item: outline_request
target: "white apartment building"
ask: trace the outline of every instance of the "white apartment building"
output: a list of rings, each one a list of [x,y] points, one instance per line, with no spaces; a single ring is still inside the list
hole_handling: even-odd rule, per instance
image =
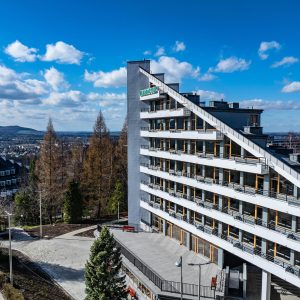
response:
[[[272,274],[300,288],[300,170],[299,155],[266,146],[267,137],[263,132],[261,125],[262,110],[239,108],[239,103],[228,103],[224,101],[210,101],[208,106],[201,102],[199,96],[191,93],[179,93],[179,84],[175,83],[169,84],[164,82],[164,74],[151,74],[150,61],[128,62],[128,188],[129,224],[141,224],[177,240],[191,251],[201,254],[221,267],[236,262],[246,262],[262,269],[262,299],[270,299],[270,284]]]

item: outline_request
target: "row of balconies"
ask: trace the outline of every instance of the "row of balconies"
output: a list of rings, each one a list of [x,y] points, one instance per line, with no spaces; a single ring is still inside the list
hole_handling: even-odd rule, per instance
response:
[[[168,214],[169,218],[173,218],[174,220],[178,220],[184,224],[189,224],[195,226],[196,229],[204,233],[207,240],[210,241],[209,235],[210,236],[216,237],[218,241],[217,247],[221,245],[225,242],[231,244],[235,248],[247,254],[257,256],[282,268],[290,274],[295,275],[300,280],[300,267],[293,265],[289,262],[283,259],[277,257],[268,253],[264,253],[260,247],[254,247],[253,245],[241,242],[236,238],[226,234],[219,232],[217,228],[213,228],[209,226],[205,225],[198,221],[194,220],[189,220],[184,216],[177,214],[172,210],[165,210],[165,211],[161,208],[157,208],[152,206],[156,211],[151,211],[164,219],[164,215],[161,214],[160,211]],[[252,258],[247,255],[248,260],[252,262]],[[146,205],[151,206],[146,200]],[[143,207],[147,209],[144,204]]]
[[[186,194],[175,193],[173,189],[164,189],[163,187],[149,183],[142,183],[146,185],[151,188],[156,189],[169,194],[170,196],[175,197],[182,201],[187,200],[195,203],[199,206],[204,208],[208,210],[214,210],[226,215],[232,217],[232,221],[236,220],[242,222],[251,226],[260,226],[267,229],[272,230],[284,235],[289,239],[300,243],[300,232],[295,232],[290,228],[285,227],[278,225],[273,221],[266,222],[262,220],[262,219],[247,212],[241,213],[239,211],[232,209],[227,206],[221,207],[217,204],[215,204],[208,199],[204,200],[200,198],[191,196],[187,196]],[[153,203],[153,206],[158,205],[161,209],[162,205],[153,201],[148,203]],[[185,207],[184,203],[181,204]],[[155,195],[155,193],[152,194]]]
[[[15,169],[12,169],[8,170],[4,170],[0,171],[0,176],[5,176],[14,175],[15,173]]]
[[[212,153],[206,153],[202,151],[197,151],[189,149],[178,149],[163,147],[154,147],[146,145],[141,145],[141,149],[146,149],[150,151],[157,152],[169,152],[169,153],[181,155],[182,154],[194,155],[201,158],[205,158],[211,160],[216,158],[220,158],[229,160],[234,161],[239,163],[250,164],[258,164],[256,163],[266,164],[266,162],[265,158],[249,158],[237,156],[229,156],[229,155],[222,157],[217,156]]]
[[[0,181],[0,187],[9,186],[17,184],[17,182],[20,182],[21,180],[20,178],[16,179],[17,178],[13,178],[15,179],[7,180]]]
[[[188,150],[178,150],[169,148],[156,148],[146,145],[141,145],[140,154],[146,156],[155,157],[153,158],[172,160],[187,163],[194,163],[207,166],[218,167],[226,169],[229,169],[258,174],[266,174],[268,171],[268,167],[265,162],[265,159],[259,158],[254,159],[238,157],[234,156],[228,157],[218,157],[213,154],[209,153],[200,152],[196,152]]]
[[[141,133],[140,133],[142,137],[146,137],[169,138],[189,139],[206,140],[223,140],[224,136],[221,132],[214,129],[198,129],[194,130],[191,128],[186,128],[185,130],[181,129],[170,128],[165,130],[161,130],[160,128],[142,127],[141,128]]]
[[[210,185],[214,184],[227,187],[231,189],[241,193],[253,195],[257,194],[276,199],[281,201],[285,201],[293,205],[300,206],[300,199],[292,195],[285,193],[278,193],[272,190],[259,189],[254,186],[240,185],[242,184],[232,182],[228,182],[223,180],[215,179],[196,174],[192,174],[187,172],[183,170],[176,170],[169,169],[168,172],[162,168],[158,165],[154,165],[146,164],[141,163],[141,166],[148,168],[150,170],[159,171],[166,174],[173,176],[180,177],[184,177],[196,180],[198,182]],[[159,174],[156,176],[161,177]],[[157,174],[152,174],[155,176]]]

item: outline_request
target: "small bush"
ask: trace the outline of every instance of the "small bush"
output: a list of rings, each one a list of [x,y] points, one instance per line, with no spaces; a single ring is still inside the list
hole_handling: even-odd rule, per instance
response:
[[[0,288],[1,290],[3,286],[6,282],[6,274],[0,271]]]
[[[3,294],[5,299],[10,300],[24,300],[24,298],[21,292],[12,286],[11,284],[5,283],[3,287]]]

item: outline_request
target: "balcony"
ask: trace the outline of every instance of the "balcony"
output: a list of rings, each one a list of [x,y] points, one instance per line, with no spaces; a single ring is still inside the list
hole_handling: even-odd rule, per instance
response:
[[[183,117],[187,115],[187,109],[183,108],[174,109],[156,110],[151,110],[147,108],[143,109],[142,109],[140,113],[140,118],[143,119],[163,118],[178,117]]]
[[[239,157],[224,158],[216,157],[212,154],[202,153],[193,153],[189,151],[185,151],[178,149],[170,149],[155,147],[150,147],[146,145],[142,145],[140,150],[140,154],[142,155],[155,157],[192,163],[208,166],[234,170],[251,173],[258,174],[264,174],[268,173],[268,168],[265,162],[265,159],[259,158],[255,160],[253,159],[243,159]]]
[[[225,181],[221,181],[208,177],[182,172],[181,177],[175,174],[171,174],[162,170],[157,170],[155,171],[144,165],[140,167],[140,172],[183,184],[187,185],[225,196],[257,205],[266,207],[274,210],[274,205],[276,205],[276,210],[295,215],[300,217],[300,198],[296,198],[290,195],[286,195],[278,197],[278,193],[268,190],[256,189],[251,186],[243,186],[237,183],[229,183]],[[298,200],[299,204],[295,205]],[[293,198],[293,202],[289,201]]]
[[[140,135],[143,137],[169,138],[180,139],[187,139],[208,140],[223,140],[224,137],[222,133],[216,130],[192,130],[172,129],[168,130],[152,129],[148,127],[141,127]]]
[[[246,213],[242,214],[235,210],[224,207],[222,208],[208,200],[204,201],[200,198],[196,197],[190,197],[185,194],[178,198],[175,193],[166,189],[154,190],[147,183],[143,182],[140,189],[152,195],[182,206],[188,209],[202,214],[217,221],[225,223],[242,230],[269,240],[278,243],[285,245],[294,250],[299,251],[300,233],[293,232],[280,226],[273,226],[271,221],[268,223],[264,222],[260,219]]]
[[[232,237],[218,232],[219,231],[208,226],[204,226],[198,222],[191,222],[179,220],[171,216],[160,210],[155,210],[146,204],[142,207],[144,208],[191,233],[196,235],[237,256],[259,266],[265,270],[297,286],[300,286],[300,267],[294,266],[287,262],[271,255],[262,253],[261,251],[248,245],[241,243]]]

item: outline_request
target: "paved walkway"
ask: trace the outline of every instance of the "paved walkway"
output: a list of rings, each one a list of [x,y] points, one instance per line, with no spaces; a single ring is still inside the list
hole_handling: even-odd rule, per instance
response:
[[[0,291],[0,300],[4,300],[4,299],[2,295]]]
[[[51,275],[56,282],[77,300],[81,300],[85,298],[85,291],[84,268],[86,262],[89,256],[91,246],[94,239],[92,238],[74,236],[78,233],[92,229],[96,229],[96,226],[91,226],[71,232],[49,240],[37,240],[30,237],[23,231],[19,229],[14,229],[14,235],[13,248],[22,252],[31,258],[30,259],[36,262]]]

